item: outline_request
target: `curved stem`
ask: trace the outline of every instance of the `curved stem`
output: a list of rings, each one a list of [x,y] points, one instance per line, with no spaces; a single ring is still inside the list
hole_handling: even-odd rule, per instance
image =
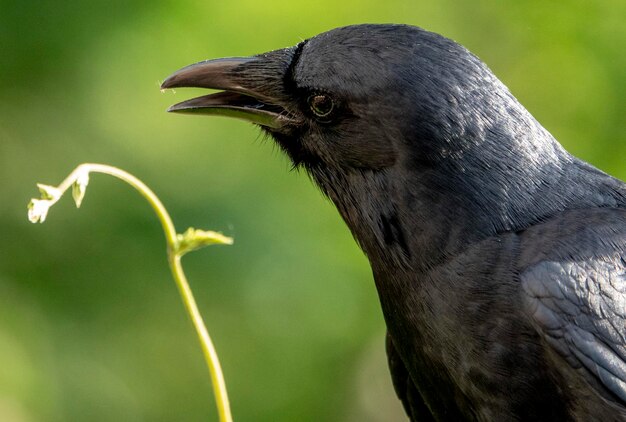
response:
[[[200,341],[205,360],[209,368],[212,383],[220,421],[228,422],[232,422],[232,416],[224,378],[216,351],[203,321],[181,265],[181,256],[178,254],[170,254],[169,259],[170,267],[188,313],[193,323]]]
[[[154,192],[139,179],[127,172],[115,167],[107,165],[90,163],[80,164],[57,188],[63,192],[70,188],[76,179],[78,174],[83,172],[92,173],[92,172],[106,174],[113,176],[125,182],[134,188],[149,202],[159,219],[166,237],[168,249],[172,250],[176,247],[177,239],[175,227],[167,211]]]
[[[77,167],[58,187],[59,191],[63,193],[70,188],[80,174],[84,172],[91,173],[101,173],[113,176],[127,183],[137,190],[150,204],[155,212],[161,224],[165,234],[167,245],[168,261],[173,276],[186,309],[190,317],[200,341],[204,357],[210,373],[220,422],[232,422],[232,416],[223,374],[216,351],[199,311],[181,264],[181,255],[178,249],[178,241],[176,229],[166,209],[156,195],[141,181],[132,175],[118,168],[102,164],[86,163]]]

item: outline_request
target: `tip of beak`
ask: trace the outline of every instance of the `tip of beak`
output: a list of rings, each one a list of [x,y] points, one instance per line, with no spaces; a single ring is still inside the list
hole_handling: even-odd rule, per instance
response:
[[[180,108],[176,106],[178,105],[176,104],[167,108],[166,112],[171,113],[179,112],[180,110]]]
[[[160,89],[162,92],[167,89],[173,88],[175,84],[176,75],[172,75],[164,80],[161,84],[160,87]]]

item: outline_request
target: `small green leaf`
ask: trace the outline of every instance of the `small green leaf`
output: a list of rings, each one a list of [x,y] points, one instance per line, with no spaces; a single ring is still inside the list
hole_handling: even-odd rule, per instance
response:
[[[207,246],[215,244],[225,244],[229,245],[233,244],[233,239],[218,232],[195,229],[190,227],[182,234],[177,234],[177,242],[176,253],[182,256],[188,252]]]
[[[39,188],[41,195],[41,199],[46,200],[53,200],[55,201],[59,199],[62,194],[62,193],[58,188],[51,186],[39,183],[38,182],[37,187]]]
[[[77,177],[75,181],[72,185],[72,195],[75,202],[77,208],[80,208],[83,199],[85,195],[87,186],[89,182],[89,173],[86,171],[80,173]]]

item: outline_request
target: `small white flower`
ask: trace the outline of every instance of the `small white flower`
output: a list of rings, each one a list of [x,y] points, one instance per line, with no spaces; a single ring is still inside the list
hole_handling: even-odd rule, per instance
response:
[[[50,199],[36,199],[32,198],[28,206],[28,219],[33,223],[42,223],[45,221],[49,208],[56,202]]]

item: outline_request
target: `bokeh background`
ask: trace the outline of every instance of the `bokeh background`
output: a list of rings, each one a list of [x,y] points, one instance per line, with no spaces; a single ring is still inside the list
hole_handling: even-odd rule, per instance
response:
[[[57,1],[0,1],[0,401],[0,421],[186,421],[217,420],[210,385],[198,345],[166,266],[163,235],[147,204],[128,187],[108,177],[94,175],[80,212],[67,197],[52,209],[45,225],[31,225],[26,218],[26,202],[37,193],[35,182],[58,184],[79,162],[106,162],[138,175],[160,195],[180,230],[190,226],[219,230],[237,239],[233,247],[214,247],[190,254],[184,260],[192,286],[222,360],[236,421],[392,421],[404,419],[390,386],[383,349],[384,327],[369,267],[337,214],[303,174],[290,171],[289,163],[258,129],[241,121],[165,114],[166,106],[195,95],[193,90],[160,93],[158,85],[171,71],[206,58],[252,54],[287,46],[331,28],[360,22],[398,22],[418,25],[456,39],[482,58],[541,123],[572,152],[615,176],[626,179],[625,75],[626,3],[620,0],[547,2],[543,1],[309,1],[133,0]]]

